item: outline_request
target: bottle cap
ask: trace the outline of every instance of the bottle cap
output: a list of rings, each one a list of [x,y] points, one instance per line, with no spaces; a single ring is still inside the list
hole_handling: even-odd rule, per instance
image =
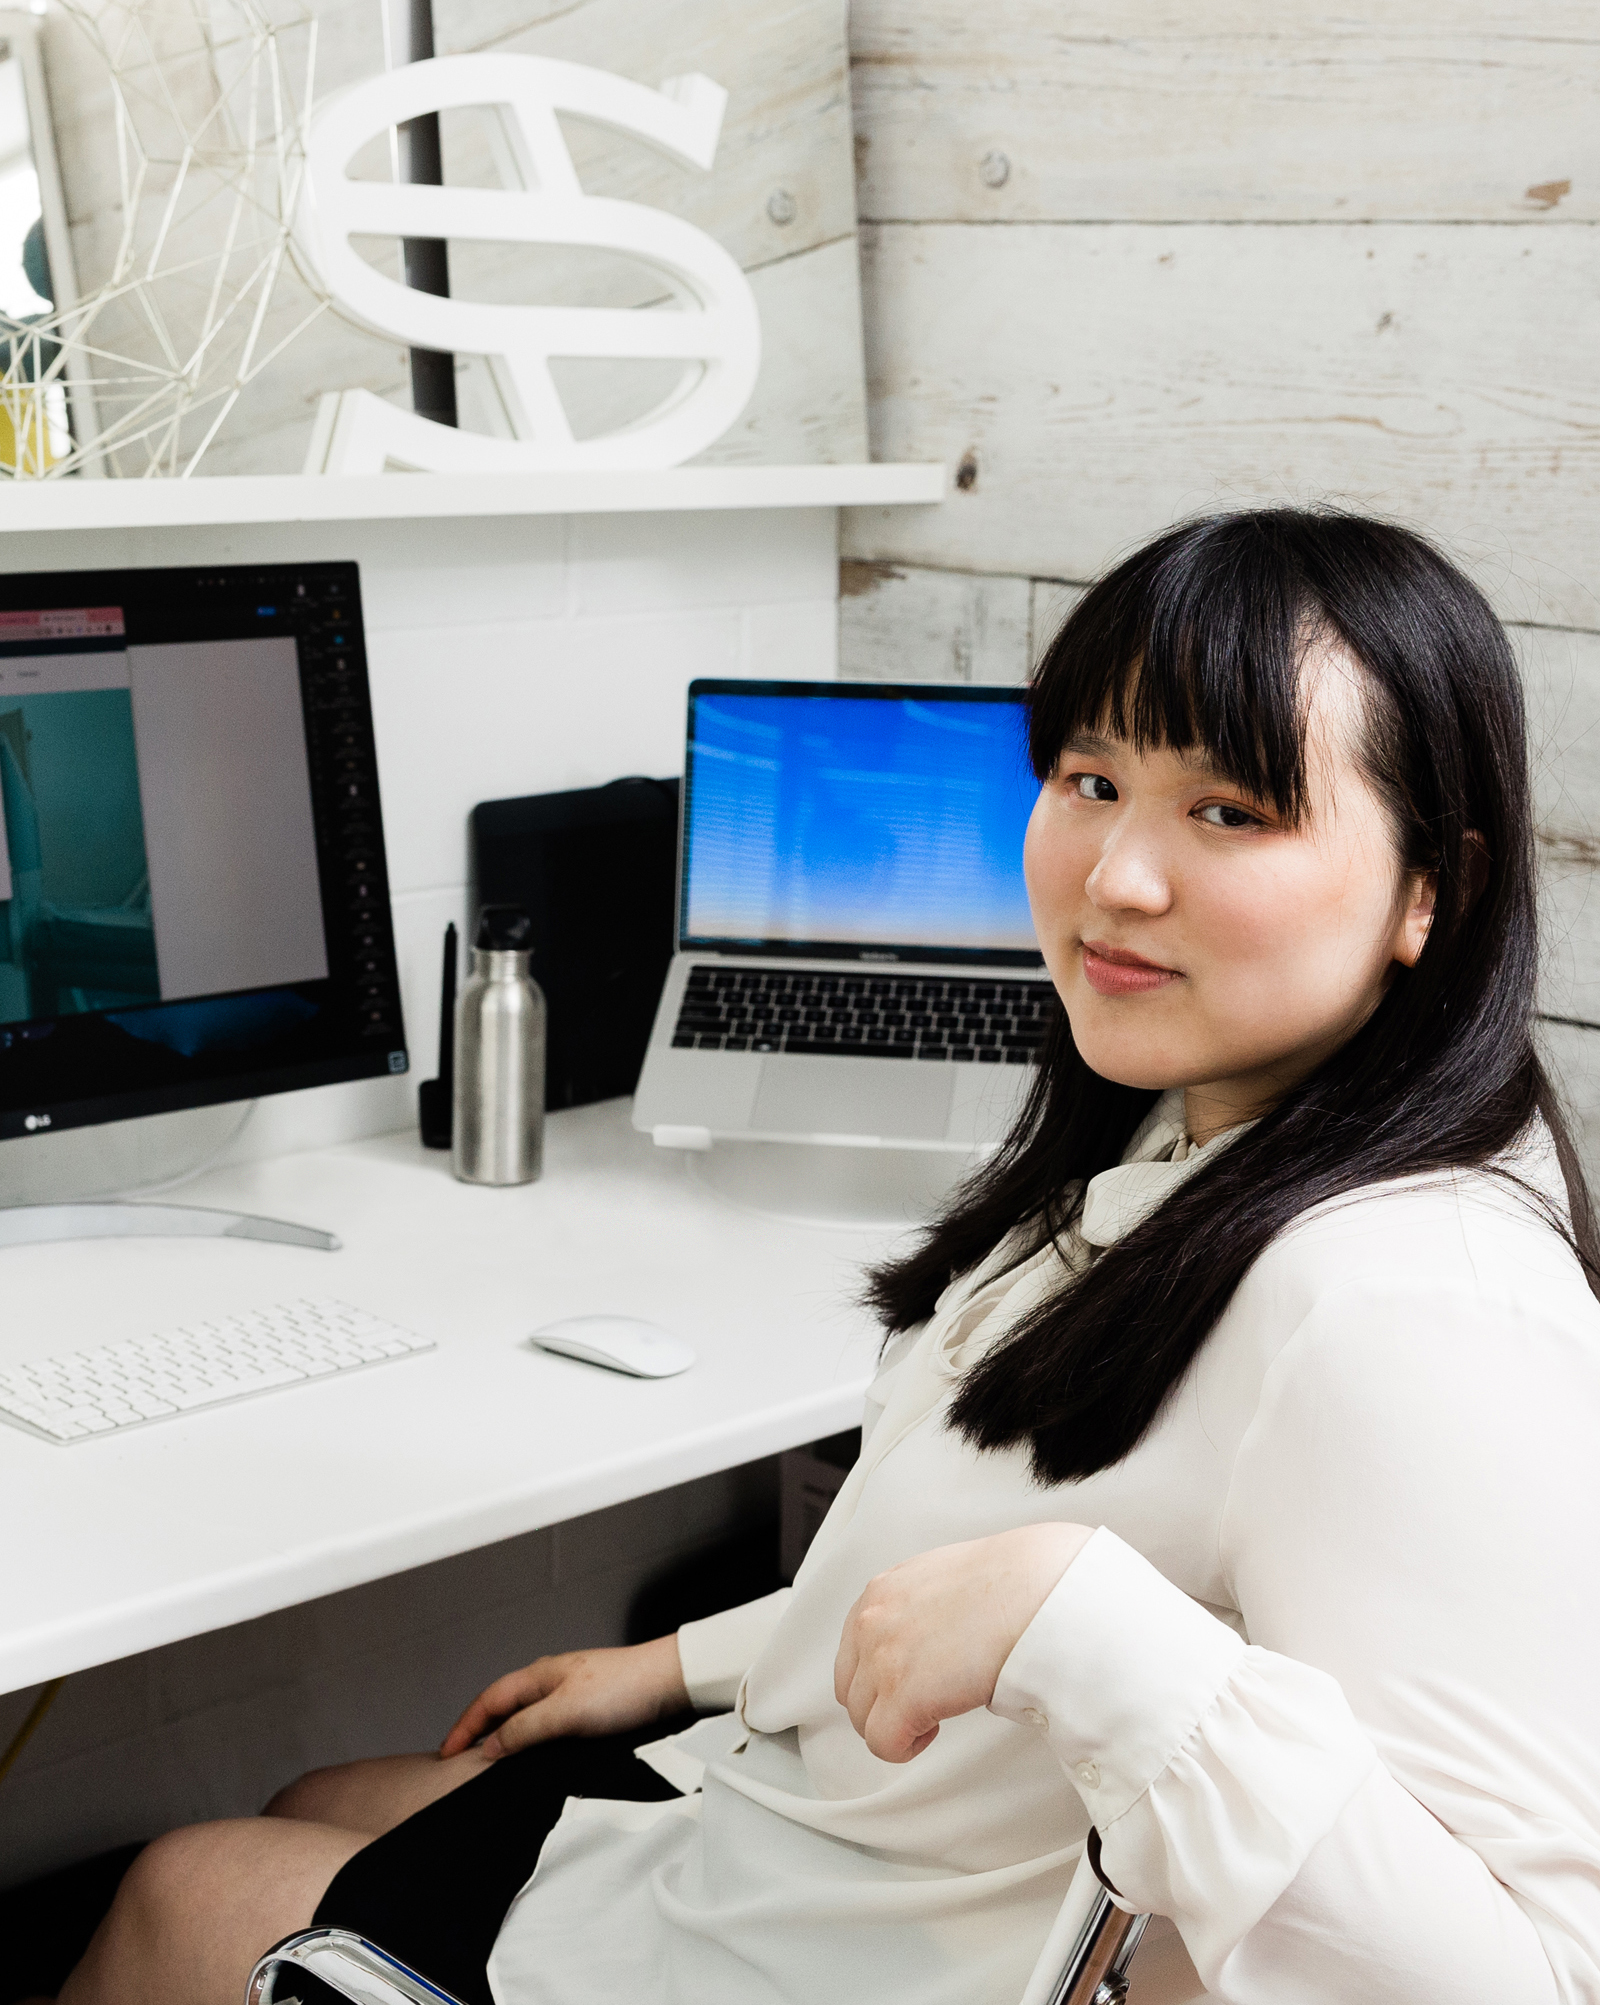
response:
[[[475,944],[478,949],[488,951],[531,951],[533,927],[531,917],[521,907],[502,905],[485,905],[481,910]]]

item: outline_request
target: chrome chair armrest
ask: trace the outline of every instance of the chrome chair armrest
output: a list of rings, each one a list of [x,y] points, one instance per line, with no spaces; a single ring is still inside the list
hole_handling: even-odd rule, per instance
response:
[[[247,1988],[246,2005],[302,2005],[295,1984],[297,1974],[308,1975],[353,2005],[460,2005],[458,2000],[374,1944],[349,1931],[317,1927],[289,1936],[267,1953],[254,1968]],[[1047,2005],[1124,2005],[1128,1992],[1128,1971],[1150,1916],[1121,1912],[1101,1887],[1076,1935],[1060,1974],[1048,1993]]]
[[[1108,1893],[1101,1887],[1075,1939],[1060,1976],[1048,1997],[1048,2005],[1123,2005],[1129,1989],[1128,1970],[1150,1918],[1149,1914],[1128,1914],[1117,1908]]]
[[[377,1946],[352,1932],[331,1928],[313,1928],[287,1937],[259,1960],[247,1986],[246,2005],[299,2005],[295,1984],[297,1973],[311,1976],[339,1996],[360,2005],[459,2005],[459,2001]]]

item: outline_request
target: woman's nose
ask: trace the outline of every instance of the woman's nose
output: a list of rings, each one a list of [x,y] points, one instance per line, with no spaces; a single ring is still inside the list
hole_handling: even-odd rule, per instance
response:
[[[1153,845],[1125,826],[1109,836],[1085,885],[1091,902],[1102,911],[1133,910],[1152,915],[1164,913],[1171,906],[1172,896],[1168,875]]]

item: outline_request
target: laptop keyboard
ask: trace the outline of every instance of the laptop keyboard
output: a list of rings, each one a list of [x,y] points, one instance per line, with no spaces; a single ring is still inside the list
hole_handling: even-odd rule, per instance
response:
[[[1060,1007],[1049,982],[896,975],[815,973],[696,964],[691,970],[672,1041],[674,1048],[900,1058],[950,1062],[1033,1064]]]

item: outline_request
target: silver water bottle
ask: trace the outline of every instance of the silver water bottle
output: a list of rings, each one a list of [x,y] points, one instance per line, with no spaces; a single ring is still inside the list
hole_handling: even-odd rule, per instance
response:
[[[531,919],[516,906],[486,906],[482,910],[468,978],[457,1003],[451,1163],[459,1180],[486,1185],[513,1185],[534,1181],[541,1174],[545,1083],[546,1006],[543,994],[530,975]]]

